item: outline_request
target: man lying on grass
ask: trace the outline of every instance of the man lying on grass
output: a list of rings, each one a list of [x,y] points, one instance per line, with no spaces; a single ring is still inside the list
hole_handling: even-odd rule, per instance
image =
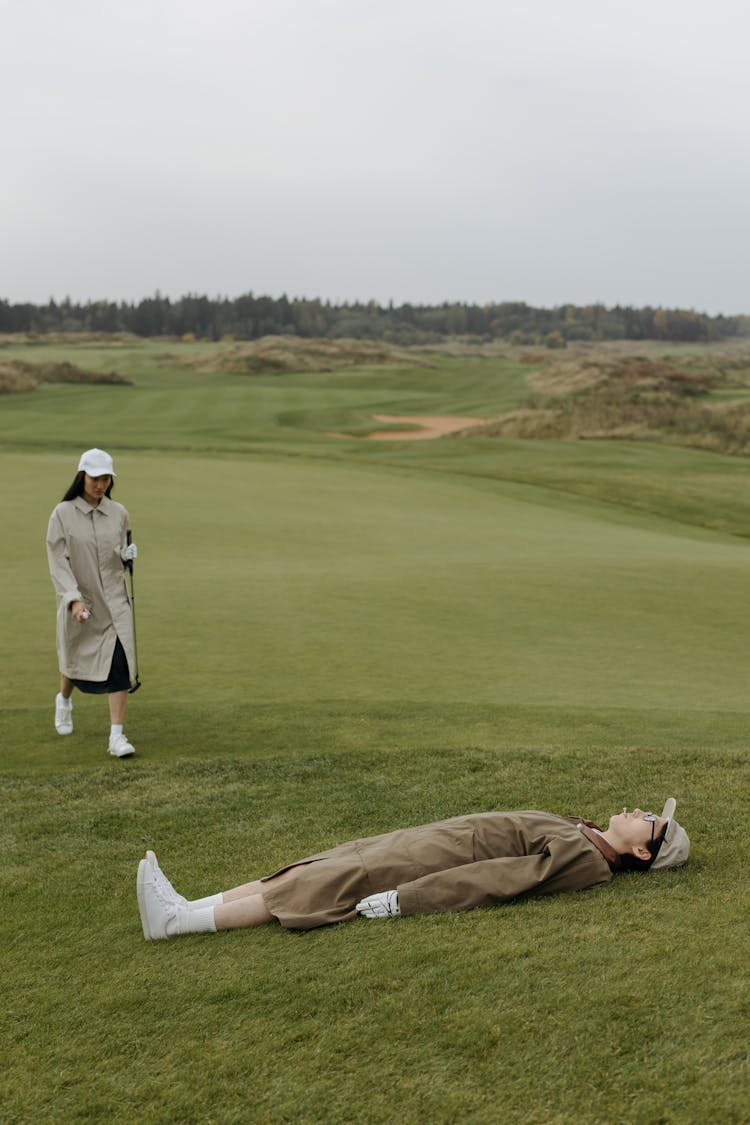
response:
[[[270,876],[191,902],[178,894],[160,868],[154,853],[149,851],[138,867],[137,895],[145,939],[155,940],[184,934],[251,927],[278,921],[284,928],[309,929],[362,916],[374,918],[464,910],[499,903],[522,896],[581,890],[608,882],[617,871],[661,869],[681,865],[687,860],[690,844],[686,831],[674,820],[675,798],[668,799],[660,816],[637,809],[613,815],[605,832],[590,821],[536,811],[492,812],[467,815],[345,843],[288,865]]]

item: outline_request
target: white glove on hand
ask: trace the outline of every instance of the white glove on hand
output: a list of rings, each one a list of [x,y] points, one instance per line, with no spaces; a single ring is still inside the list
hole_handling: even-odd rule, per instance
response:
[[[137,546],[133,543],[132,543],[120,549],[120,556],[123,562],[132,561],[138,557],[138,551]]]
[[[395,889],[371,895],[356,904],[357,911],[364,916],[370,918],[398,917],[401,913],[398,898],[398,893]]]

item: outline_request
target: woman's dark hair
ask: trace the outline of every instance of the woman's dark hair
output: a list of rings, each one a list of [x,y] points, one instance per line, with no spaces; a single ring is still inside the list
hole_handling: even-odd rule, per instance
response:
[[[83,495],[85,474],[84,470],[79,470],[70,486],[62,498],[63,501],[69,501]],[[114,482],[114,478],[110,478],[110,484],[105,493],[106,497],[110,497]]]
[[[623,870],[630,870],[645,871],[649,870],[657,856],[664,840],[667,824],[665,824],[660,835],[653,840],[646,842],[646,847],[650,854],[650,858],[645,860],[635,856],[631,853],[624,853],[619,856],[621,868]]]

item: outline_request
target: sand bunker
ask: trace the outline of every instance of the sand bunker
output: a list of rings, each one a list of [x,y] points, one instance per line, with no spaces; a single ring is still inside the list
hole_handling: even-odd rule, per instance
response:
[[[419,428],[407,430],[392,430],[374,431],[366,435],[366,440],[415,440],[432,439],[461,431],[484,423],[487,419],[438,416],[395,416],[378,414],[373,416],[380,422],[395,424],[410,424]]]

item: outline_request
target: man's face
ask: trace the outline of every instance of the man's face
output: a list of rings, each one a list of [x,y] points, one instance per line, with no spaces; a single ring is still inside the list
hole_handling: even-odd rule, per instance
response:
[[[630,812],[626,809],[610,818],[609,829],[616,833],[619,840],[629,848],[644,848],[653,839],[658,839],[666,824],[666,820],[651,813],[636,808]]]

